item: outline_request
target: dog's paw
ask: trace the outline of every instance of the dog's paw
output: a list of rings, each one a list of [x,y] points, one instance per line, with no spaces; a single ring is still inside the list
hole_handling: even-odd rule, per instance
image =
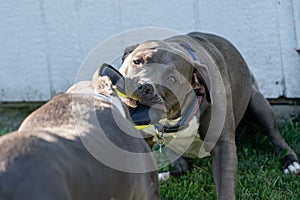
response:
[[[170,173],[172,174],[170,175],[177,177],[182,175],[186,173],[189,169],[188,163],[186,162],[184,158],[180,157],[172,163],[173,168],[172,169]]]
[[[160,173],[159,172],[158,177],[160,181],[164,181],[164,182],[168,180],[169,178],[170,180],[170,172],[162,172],[164,173]]]
[[[284,169],[284,174],[292,174],[299,175],[300,173],[300,165],[297,156],[294,152],[295,151],[290,150],[290,151],[291,152],[287,153],[287,150],[283,150],[281,154],[286,154],[281,160],[282,165]]]
[[[288,165],[284,170],[284,174],[292,174],[299,175],[300,171],[300,167],[299,162],[295,161],[294,162]]]

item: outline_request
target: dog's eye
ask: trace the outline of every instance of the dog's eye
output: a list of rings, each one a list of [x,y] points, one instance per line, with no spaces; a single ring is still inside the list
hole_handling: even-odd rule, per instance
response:
[[[167,78],[168,81],[172,83],[176,83],[177,81],[175,77],[171,76]]]
[[[133,63],[136,65],[144,64],[144,60],[141,58],[136,58],[138,59],[133,59]]]

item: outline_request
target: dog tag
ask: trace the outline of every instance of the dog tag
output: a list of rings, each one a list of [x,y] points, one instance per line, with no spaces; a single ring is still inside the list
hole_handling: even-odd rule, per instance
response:
[[[162,149],[165,143],[165,139],[163,135],[163,132],[162,132],[157,129],[155,129],[156,133],[157,141],[156,142],[159,146],[159,151],[161,155],[162,153]]]
[[[165,143],[165,139],[166,138],[162,137],[157,139],[157,143],[159,146],[159,150],[160,154],[162,154],[162,150]]]
[[[162,153],[162,144],[159,144],[160,148],[159,146],[159,151],[161,155]]]

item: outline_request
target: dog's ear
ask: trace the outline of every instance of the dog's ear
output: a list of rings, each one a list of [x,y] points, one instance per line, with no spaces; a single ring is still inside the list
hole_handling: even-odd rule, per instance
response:
[[[116,86],[119,92],[121,92],[125,94],[125,80],[123,76],[117,69],[110,65],[105,63],[103,63],[99,68],[94,75],[93,80],[94,80],[98,81],[98,77],[105,76],[109,77],[112,83],[112,85]]]
[[[206,66],[200,63],[196,62],[194,62],[194,66],[193,75],[196,75],[192,77],[192,85],[195,86],[199,85],[199,84],[204,86],[205,88],[205,95],[208,102],[211,103],[211,96],[210,94],[211,82],[208,70]]]
[[[97,82],[94,83],[95,92],[99,94],[107,95],[111,95],[115,94],[115,89],[114,91],[113,85],[109,77],[107,76],[99,76]]]
[[[124,61],[131,52],[133,52],[138,45],[138,44],[134,45],[133,45],[125,48],[122,58],[122,64]]]
[[[92,83],[94,86],[97,85],[99,77],[103,76],[107,76],[111,78],[112,80],[111,76],[112,78],[113,76],[109,74],[115,74],[110,72],[111,71],[113,71],[114,67],[108,64],[104,63],[94,72],[92,79]],[[117,71],[116,69],[115,71]]]

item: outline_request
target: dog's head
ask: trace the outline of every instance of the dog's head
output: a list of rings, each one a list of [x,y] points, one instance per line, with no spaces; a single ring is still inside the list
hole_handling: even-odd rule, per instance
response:
[[[125,78],[125,89],[127,95],[145,105],[158,107],[157,108],[165,109],[166,117],[170,119],[174,119],[181,116],[182,112],[185,112],[195,96],[194,90],[199,86],[199,82],[207,88],[207,80],[204,79],[207,74],[207,68],[198,62],[194,61],[181,45],[174,43],[169,43],[162,41],[149,41],[142,44],[129,47],[125,49],[123,59],[122,57],[123,62],[120,71]],[[209,101],[209,94],[205,96]]]

